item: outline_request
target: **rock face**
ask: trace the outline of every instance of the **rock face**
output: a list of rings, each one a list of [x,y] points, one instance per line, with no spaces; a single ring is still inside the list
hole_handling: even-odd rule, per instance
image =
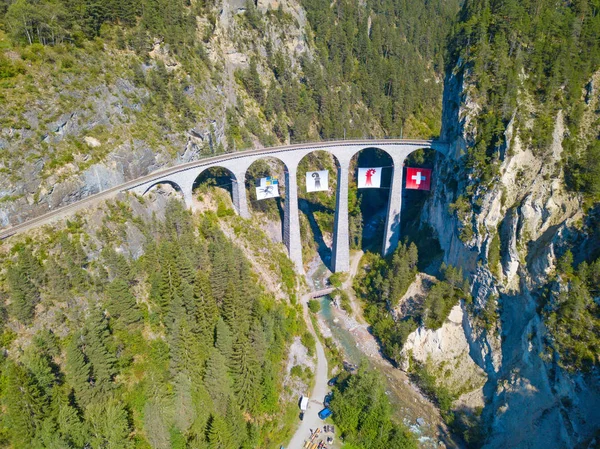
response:
[[[243,13],[245,2],[241,0],[225,0],[213,24],[202,18],[198,18],[198,32],[208,36],[202,44],[206,53],[206,73],[190,73],[166,43],[159,38],[148,51],[146,60],[142,61],[130,50],[118,50],[107,43],[101,56],[93,55],[89,61],[77,61],[82,65],[88,63],[102,73],[92,77],[83,70],[83,75],[61,75],[53,72],[41,74],[54,79],[51,87],[36,94],[18,122],[18,113],[0,112],[0,149],[3,153],[0,170],[11,175],[0,177],[0,227],[8,227],[95,193],[163,167],[193,160],[221,151],[230,150],[225,134],[228,108],[240,108],[257,115],[252,102],[234,75],[236,70],[248,67],[251,55],[257,57],[261,81],[267,86],[274,75],[266,70],[267,44],[282,51],[291,61],[290,71],[298,72],[300,56],[311,53],[305,34],[307,24],[304,11],[297,0],[261,1],[257,6],[269,23],[266,34],[260,41],[253,40],[237,16]],[[131,71],[137,68],[148,77],[161,62],[169,75],[177,79],[188,102],[194,105],[195,122],[184,129],[150,121],[159,119],[146,111],[145,105],[152,102],[152,92],[142,83],[136,83]],[[274,20],[266,12],[275,8],[294,19],[286,22]],[[41,145],[40,149],[31,149],[31,142]]]
[[[463,321],[467,318],[462,304],[454,307],[451,311],[448,319],[440,329],[434,331],[421,327],[414,332],[410,334],[403,348],[405,364],[402,368],[408,371],[408,354],[427,367],[428,372],[435,373],[440,383],[447,387],[451,392],[460,396],[457,407],[469,407],[473,409],[484,406],[482,388],[488,378],[483,369],[474,362],[470,355],[470,347],[463,326]]]
[[[458,167],[465,151],[474,141],[474,116],[480,108],[470,95],[471,87],[468,71],[459,68],[447,78],[444,105],[443,136],[453,142],[453,156],[437,161],[434,188],[422,219],[434,228],[445,251],[445,262],[463,268],[470,278],[475,309],[480,311],[491,298],[499,298],[499,318],[495,330],[487,331],[457,306],[444,326],[436,332],[420,329],[410,335],[406,347],[421,362],[429,361],[435,367],[456,365],[459,375],[467,366],[468,375],[488,379],[472,391],[485,400],[482,416],[484,426],[490,430],[485,447],[494,448],[521,447],[572,447],[592,439],[600,420],[597,405],[600,401],[598,382],[587,377],[569,375],[545,356],[544,325],[538,313],[536,293],[553,270],[556,259],[563,254],[566,240],[577,240],[577,224],[583,217],[580,199],[565,191],[562,171],[560,167],[565,129],[562,111],[556,115],[552,145],[545,154],[537,154],[523,143],[510,122],[505,131],[508,144],[502,151],[499,174],[490,189],[476,192],[463,218],[451,213],[450,204],[456,201],[453,184],[461,191],[469,180]],[[500,247],[499,267],[491,267],[489,256],[495,236]],[[455,407],[472,407],[478,401],[464,394]],[[464,379],[451,374],[447,384],[458,389]],[[466,237],[459,232],[466,226],[472,226],[473,234]]]

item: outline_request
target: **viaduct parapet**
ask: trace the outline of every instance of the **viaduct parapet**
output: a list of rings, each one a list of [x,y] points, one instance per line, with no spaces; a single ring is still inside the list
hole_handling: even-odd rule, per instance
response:
[[[393,161],[393,171],[382,251],[383,256],[387,256],[397,247],[400,236],[400,215],[402,198],[403,172],[404,161],[409,154],[419,149],[434,149],[443,154],[447,155],[448,147],[444,142],[429,140],[401,140],[378,140],[346,141],[277,147],[226,154],[181,165],[146,176],[137,182],[131,182],[120,190],[128,190],[144,196],[154,185],[167,183],[172,185],[183,193],[186,204],[191,208],[193,186],[199,175],[207,169],[216,167],[225,168],[232,173],[232,199],[237,213],[244,218],[250,218],[245,182],[246,173],[251,164],[258,160],[268,157],[279,159],[285,165],[285,184],[286,190],[283,237],[291,259],[299,273],[303,271],[302,250],[298,206],[297,177],[298,165],[303,158],[314,151],[325,151],[336,157],[338,166],[332,266],[335,272],[349,271],[348,185],[350,174],[350,164],[352,157],[362,150],[369,148],[380,149],[389,155]]]

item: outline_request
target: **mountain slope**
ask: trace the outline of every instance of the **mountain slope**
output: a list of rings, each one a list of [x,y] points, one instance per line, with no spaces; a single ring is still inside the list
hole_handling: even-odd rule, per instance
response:
[[[354,2],[342,1],[327,7],[321,2],[216,2],[148,0],[143,2],[62,0],[35,2],[21,0],[2,4],[0,11],[0,142],[3,177],[0,183],[0,225],[7,226],[160,167],[221,152],[288,142],[362,136],[433,136],[439,132],[444,41],[459,2],[438,0],[421,9],[411,3],[375,2],[359,8]]]

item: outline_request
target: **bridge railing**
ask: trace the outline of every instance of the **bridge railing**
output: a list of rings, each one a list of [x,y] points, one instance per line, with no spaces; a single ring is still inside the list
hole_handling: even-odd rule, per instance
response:
[[[370,141],[392,140],[421,141],[435,141],[438,137],[434,136],[427,138],[407,138],[400,136],[385,136],[381,137],[373,136],[367,136],[357,137],[358,136],[349,137],[345,136],[341,138],[328,138],[316,140],[308,140],[290,141],[289,144],[269,145],[258,148],[254,146],[239,148],[235,148],[221,152],[216,152],[208,154],[203,154],[203,156],[207,157],[228,154],[232,154],[238,152],[261,149],[267,150],[272,148],[276,148],[284,146],[303,145],[316,145],[320,143],[342,142],[349,141]],[[444,143],[442,140],[437,142]]]

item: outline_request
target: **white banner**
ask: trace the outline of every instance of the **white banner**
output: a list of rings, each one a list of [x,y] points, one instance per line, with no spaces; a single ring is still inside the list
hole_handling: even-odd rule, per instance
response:
[[[328,191],[328,170],[322,170],[320,171],[314,171],[306,173],[306,188],[307,192]]]
[[[261,178],[257,184],[256,189],[256,194],[257,200],[260,200],[279,197],[278,182],[277,178],[268,177],[264,178]]]
[[[375,167],[373,168],[358,168],[358,188],[380,188],[381,184],[381,177],[382,167]]]

